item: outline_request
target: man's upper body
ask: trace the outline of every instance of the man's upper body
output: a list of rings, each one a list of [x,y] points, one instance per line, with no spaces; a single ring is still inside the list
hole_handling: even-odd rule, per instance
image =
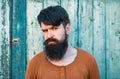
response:
[[[74,60],[74,61],[66,65],[66,64],[62,66],[61,64],[61,66],[48,62],[50,61],[46,58],[45,53],[45,51],[42,52],[35,56],[31,61],[28,66],[27,72],[26,75],[26,79],[100,79],[98,68],[95,60],[93,56],[92,56],[88,53],[85,51],[78,49],[77,50],[77,55]]]
[[[99,72],[96,61],[95,61],[94,57],[85,51],[78,49],[74,48],[68,44],[68,37],[70,30],[70,23],[68,15],[64,8],[63,8],[60,6],[51,6],[47,8],[42,10],[38,16],[38,21],[40,25],[43,32],[44,40],[45,38],[44,44],[45,48],[44,51],[35,56],[29,63],[27,68],[26,75],[26,79],[100,79]]]

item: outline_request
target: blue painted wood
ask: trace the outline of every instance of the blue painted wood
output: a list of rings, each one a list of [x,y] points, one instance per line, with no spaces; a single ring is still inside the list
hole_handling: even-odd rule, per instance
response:
[[[94,0],[93,5],[94,6],[93,11],[93,16],[94,20],[93,25],[94,28],[93,33],[93,50],[94,54],[93,54],[96,59],[96,60],[98,64],[99,69],[101,77],[101,79],[107,79],[107,77],[106,72],[107,74],[106,65],[106,16],[105,18],[106,14],[106,10],[105,7],[106,9],[105,5],[106,5],[104,1],[103,3],[103,0],[96,1]]]
[[[10,39],[9,36],[10,38],[9,31],[10,31],[9,28],[9,17],[8,16],[10,12],[9,11],[10,8],[9,7],[8,1],[4,0],[0,0],[0,79],[10,79],[10,41],[9,43]]]
[[[43,2],[44,8],[49,7],[47,6],[51,6],[60,5],[61,4],[61,0],[44,0]],[[63,1],[64,1],[65,0],[63,0]]]
[[[77,33],[79,37],[78,39],[77,37],[75,38],[79,40],[77,40],[79,44],[78,45],[80,46],[78,47],[87,51],[92,54],[94,54],[94,52],[93,47],[94,49],[93,45],[94,41],[93,38],[94,40],[93,33],[94,29],[93,24],[93,0],[88,0],[90,1],[85,0],[81,0],[77,3],[79,3],[78,6],[79,4],[78,9],[78,17],[77,15],[78,21],[78,26],[76,27],[80,30],[76,30],[78,29],[75,30],[79,32]]]
[[[41,10],[42,10],[44,6],[43,7],[43,2],[33,1],[35,0],[31,1],[28,1],[26,7],[27,5],[27,16],[26,14],[27,20],[27,27],[26,25],[27,29],[26,31],[27,35],[27,40],[26,38],[27,43],[26,41],[27,47],[27,61],[31,60],[32,59],[34,55],[38,54],[39,52],[43,50],[43,42],[42,44],[43,40],[44,42],[42,32],[38,23],[37,18],[36,18],[40,11]]]
[[[107,65],[106,63],[107,68],[106,66],[107,72],[107,79],[120,79],[120,74],[119,76],[120,72],[120,9],[119,11],[120,5],[120,0],[113,0],[115,1],[111,0],[106,0],[106,61]]]
[[[12,70],[11,73],[12,79],[25,79],[26,62],[26,0],[13,0],[13,7],[12,14],[13,12],[11,20],[12,21],[12,25],[10,31],[11,29],[11,40],[12,44],[11,49],[11,67],[12,65],[11,70]]]

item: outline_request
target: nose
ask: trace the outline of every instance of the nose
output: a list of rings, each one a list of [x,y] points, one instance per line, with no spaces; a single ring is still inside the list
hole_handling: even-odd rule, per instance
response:
[[[53,37],[53,35],[52,31],[48,31],[48,36],[47,34],[48,38],[49,38]]]

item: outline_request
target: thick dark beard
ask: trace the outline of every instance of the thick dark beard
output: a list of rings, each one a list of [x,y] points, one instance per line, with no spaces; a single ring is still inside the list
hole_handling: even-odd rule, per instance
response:
[[[65,39],[61,42],[60,42],[57,40],[52,38],[48,39],[44,42],[46,55],[48,59],[53,60],[51,61],[56,61],[62,59],[67,50],[68,46],[67,34],[66,36],[65,34]],[[50,42],[54,42],[57,44],[49,44],[51,45],[47,44]]]

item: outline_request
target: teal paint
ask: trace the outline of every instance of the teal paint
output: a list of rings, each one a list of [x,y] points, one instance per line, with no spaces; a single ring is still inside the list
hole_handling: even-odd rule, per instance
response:
[[[9,58],[9,54],[8,56],[9,52],[8,54],[9,49],[8,51],[9,46],[7,42],[8,40],[8,38],[6,36],[6,32],[4,27],[3,26],[2,33],[1,32],[2,36],[3,39],[2,40],[1,50],[2,49],[1,53],[2,51],[1,60],[2,72],[3,70],[2,74],[1,74],[3,79],[9,79],[9,73],[10,69],[9,71],[10,66],[9,68],[10,65],[9,64],[10,59]]]
[[[9,25],[8,21],[9,17],[5,16],[9,14],[8,9],[9,11],[9,7],[6,0],[2,0],[1,2],[0,0],[0,79],[9,79],[10,77],[9,78],[10,70],[10,59],[9,44]]]
[[[93,6],[94,4],[93,12],[93,16],[94,20],[93,24],[94,32],[93,31],[94,36],[93,40],[94,56],[96,59],[99,67],[101,78],[102,79],[107,79],[107,74],[106,76],[107,71],[106,73],[106,66],[107,68],[105,60],[106,56],[106,48],[105,50],[106,44],[106,16],[105,18],[106,14],[106,4],[103,3],[102,0],[96,1],[94,0]]]
[[[119,54],[120,50],[120,42],[118,38],[118,36],[116,36],[116,33],[120,31],[120,14],[119,16],[120,12],[119,8],[120,6],[120,1],[118,0],[113,0],[115,1],[110,0],[106,0],[106,61],[107,65],[106,63],[107,68],[106,66],[107,70],[106,68],[107,72],[107,79],[120,79],[120,74],[119,76],[120,70],[120,64],[117,63],[120,63],[120,52]]]
[[[13,0],[13,9],[11,10],[13,10],[12,14],[13,12],[12,16],[13,20],[12,18],[12,25],[10,31],[11,29],[11,39],[12,43],[11,47],[12,45],[11,50],[11,69],[12,67],[11,71],[12,69],[11,75],[12,79],[25,79],[26,63],[26,0]],[[17,39],[19,41],[14,41]]]

